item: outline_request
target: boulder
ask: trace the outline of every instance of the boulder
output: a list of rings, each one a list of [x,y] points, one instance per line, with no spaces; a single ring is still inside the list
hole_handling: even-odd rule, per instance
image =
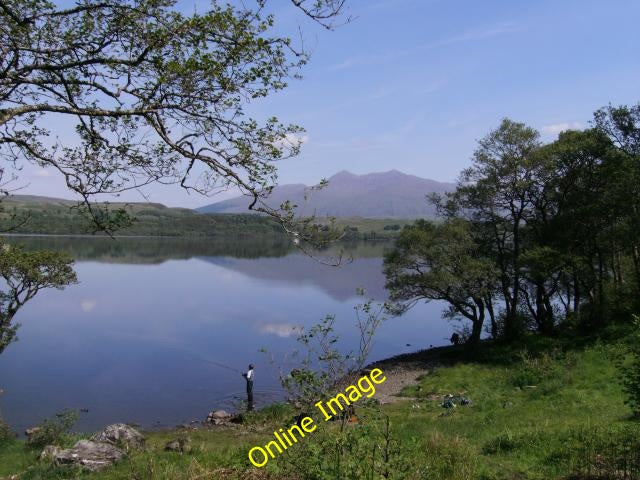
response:
[[[167,443],[164,449],[166,451],[182,452],[182,447],[179,441],[178,440],[174,440]]]
[[[41,427],[35,426],[37,427],[27,428],[25,431],[25,435],[29,438],[38,433],[41,429]]]
[[[144,447],[145,439],[137,430],[130,426],[122,423],[118,423],[107,426],[103,431],[96,434],[91,437],[91,440],[95,442],[100,442],[123,447],[127,449],[139,449]]]
[[[56,456],[63,450],[60,447],[52,445],[46,445],[43,450],[39,456],[39,461],[54,461]]]
[[[225,423],[231,420],[232,415],[227,412],[223,410],[216,410],[218,411],[213,411],[208,414],[206,421],[208,423],[212,423],[216,425],[220,425]]]
[[[112,465],[123,458],[125,454],[123,451],[110,444],[97,442],[89,440],[79,440],[72,449],[58,451],[54,457],[55,462],[60,465],[72,465],[81,467],[91,471],[97,471]]]
[[[242,424],[244,421],[244,417],[242,413],[238,413],[234,415],[229,419],[229,422],[236,424]]]
[[[181,453],[186,452],[188,453],[191,449],[191,443],[189,438],[178,438],[180,439],[173,440],[167,443],[165,447],[165,451],[170,451],[177,452]]]

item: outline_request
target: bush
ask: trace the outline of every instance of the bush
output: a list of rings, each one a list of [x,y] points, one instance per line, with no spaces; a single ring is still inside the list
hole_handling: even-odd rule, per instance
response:
[[[574,442],[568,442],[572,445],[580,445],[567,455],[573,465],[572,469],[574,473],[570,478],[580,479],[585,478],[598,478],[607,479],[611,478],[628,479],[640,478],[640,432],[637,426],[633,425],[617,429],[596,429],[592,428],[574,432]]]
[[[15,434],[11,431],[10,427],[0,418],[0,444],[1,444],[13,438],[14,438]]]
[[[520,353],[520,365],[516,372],[512,378],[512,383],[516,386],[520,388],[528,386],[536,386],[544,381],[552,378],[558,374],[558,367],[554,357],[546,352],[538,357],[532,357],[526,350]]]
[[[640,419],[640,317],[634,315],[634,328],[633,332],[629,337],[628,346],[626,352],[618,361],[618,365],[620,373],[620,377],[623,389],[626,395],[625,403],[630,406],[635,417]]]
[[[510,452],[519,448],[520,444],[519,439],[514,433],[508,430],[506,430],[493,438],[483,446],[482,452],[485,454],[490,455]]]
[[[416,480],[425,478],[423,474],[429,467],[420,460],[424,458],[424,450],[417,439],[400,439],[394,431],[389,418],[376,408],[366,408],[359,407],[358,424],[351,424],[347,422],[336,422],[315,433],[313,437],[300,444],[278,462],[278,473],[284,478],[302,478],[307,480],[360,479],[387,480]],[[443,476],[442,478],[458,479],[458,477]],[[439,457],[436,462],[443,463]],[[441,478],[429,476],[426,478]]]
[[[426,439],[425,452],[424,457],[419,461],[422,465],[422,478],[427,478],[437,480],[469,480],[477,478],[477,459],[478,455],[465,439],[461,437],[446,437],[438,433],[435,433]]]
[[[78,419],[78,412],[70,410],[65,410],[52,419],[45,420],[32,435],[29,436],[27,443],[29,446],[41,448],[47,445],[60,445],[68,439],[68,433]]]

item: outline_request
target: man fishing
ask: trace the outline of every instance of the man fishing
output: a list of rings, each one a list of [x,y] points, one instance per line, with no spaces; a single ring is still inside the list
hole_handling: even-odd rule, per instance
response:
[[[249,364],[247,373],[242,373],[242,376],[245,377],[247,386],[247,400],[248,410],[253,410],[253,391],[254,369],[254,364]]]

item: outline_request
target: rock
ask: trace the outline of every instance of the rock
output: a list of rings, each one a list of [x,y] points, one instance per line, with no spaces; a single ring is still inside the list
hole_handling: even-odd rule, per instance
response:
[[[179,441],[178,440],[174,440],[167,443],[164,449],[166,451],[182,452],[182,447]]]
[[[447,400],[441,404],[442,407],[447,409],[451,409],[456,408],[456,404],[452,401],[451,400]]]
[[[25,435],[29,438],[38,433],[41,429],[41,427],[33,427],[25,430]]]
[[[55,460],[56,455],[58,455],[62,450],[60,447],[52,445],[48,445],[44,447],[44,448],[39,457],[39,461],[51,461]]]
[[[220,425],[226,423],[232,419],[232,415],[227,412],[223,410],[216,410],[218,411],[213,411],[208,414],[206,421],[208,423],[212,423],[216,425]]]
[[[167,443],[164,450],[167,451],[180,452],[178,453],[188,452],[191,450],[190,443],[191,443],[189,438],[178,438],[180,439],[173,440]]]
[[[228,420],[232,423],[237,424],[242,424],[244,421],[244,417],[242,413],[239,413],[234,415]]]
[[[144,447],[145,439],[137,430],[128,425],[122,423],[118,423],[107,426],[103,431],[92,436],[91,440],[95,442],[102,442],[131,449],[139,449]]]
[[[60,465],[73,465],[81,467],[91,471],[97,471],[112,465],[123,458],[125,454],[123,451],[110,444],[97,442],[89,440],[80,440],[75,444],[73,448],[59,451],[54,457],[55,462]]]

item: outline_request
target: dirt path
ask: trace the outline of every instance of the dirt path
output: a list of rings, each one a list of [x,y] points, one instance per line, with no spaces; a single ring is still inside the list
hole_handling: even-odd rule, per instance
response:
[[[439,347],[403,354],[373,363],[367,368],[379,368],[385,373],[387,380],[382,384],[377,386],[376,397],[381,404],[386,404],[404,400],[415,400],[414,398],[397,396],[405,387],[416,385],[419,381],[420,377],[427,375],[437,367],[441,366],[450,362],[452,348],[457,348],[459,347]]]
[[[379,365],[386,377],[386,381],[380,385],[376,387],[376,397],[380,404],[386,404],[404,400],[411,400],[411,397],[402,397],[398,396],[402,389],[408,386],[417,384],[420,377],[429,373],[430,370],[423,365]]]

